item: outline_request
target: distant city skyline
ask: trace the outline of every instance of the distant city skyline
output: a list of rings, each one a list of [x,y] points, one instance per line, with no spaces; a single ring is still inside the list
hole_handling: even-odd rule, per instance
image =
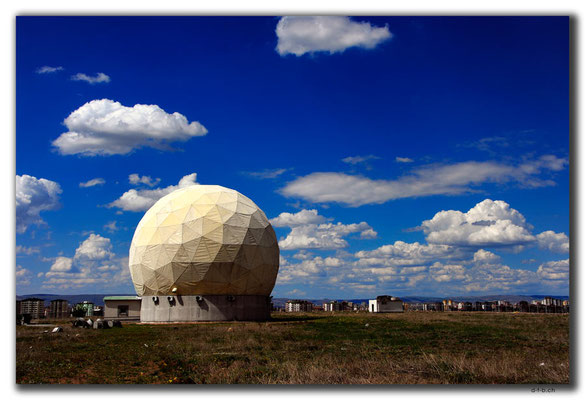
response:
[[[272,296],[294,298],[374,298],[378,295],[443,297],[494,294],[569,294],[569,18],[565,17],[17,17],[16,32],[16,294],[134,293],[128,269],[128,251],[136,225],[153,202],[178,188],[196,184],[215,184],[232,188],[251,198],[266,214],[277,232],[281,254],[280,271]]]

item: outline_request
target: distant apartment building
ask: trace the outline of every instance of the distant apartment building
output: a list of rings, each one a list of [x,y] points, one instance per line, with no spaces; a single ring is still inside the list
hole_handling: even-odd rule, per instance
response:
[[[29,299],[24,299],[19,302],[17,300],[17,314],[24,315],[30,315],[32,319],[38,319],[44,317],[44,300],[37,298],[27,298]]]
[[[443,305],[443,310],[446,311],[452,311],[456,309],[456,304],[453,300],[449,299],[446,299],[442,301]]]
[[[459,311],[472,311],[473,307],[472,303],[470,302],[458,302],[456,306],[456,309]]]
[[[59,299],[55,299],[50,302],[47,318],[64,318],[69,317],[70,314],[69,309],[69,305],[67,300]]]
[[[444,311],[444,303],[442,302],[434,302],[430,303],[423,303],[422,306],[422,310],[425,311]]]
[[[404,303],[405,311],[424,311],[423,309],[423,305],[424,303],[417,302],[414,302],[410,303]]]
[[[312,312],[313,310],[313,303],[310,302],[306,300],[288,300],[285,305],[285,311],[288,312]]]
[[[439,302],[415,303],[405,304],[405,310],[414,311],[463,311],[492,312],[519,312],[542,313],[569,313],[569,300],[556,299],[551,297],[547,297],[542,300],[533,300],[530,302],[523,300],[515,303],[505,300],[483,301],[475,301],[474,303],[466,301],[455,301],[448,299]]]
[[[508,312],[513,311],[513,307],[511,303],[507,301],[503,300],[498,300],[493,302],[492,306],[492,310],[494,311],[501,312]]]
[[[323,307],[324,311],[340,311],[341,309],[341,304],[337,301],[331,301],[323,303]]]
[[[563,305],[563,301],[559,299],[550,297],[546,296],[548,297],[545,297],[542,303],[543,304],[547,306],[553,306],[562,307]]]
[[[400,312],[404,312],[404,308],[402,300],[396,297],[385,295],[377,296],[376,300],[369,300],[369,306],[368,311],[373,312],[381,313]]]
[[[333,300],[335,301],[330,301],[323,304],[324,311],[350,311],[351,309],[348,302],[344,301],[338,302],[340,301]]]
[[[530,312],[530,307],[528,302],[526,301],[521,301],[516,304],[516,311],[521,312]]]

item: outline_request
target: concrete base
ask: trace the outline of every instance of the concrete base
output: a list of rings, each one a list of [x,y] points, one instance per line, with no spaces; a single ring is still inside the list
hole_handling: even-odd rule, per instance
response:
[[[140,318],[141,322],[181,322],[204,321],[264,321],[270,318],[270,297],[254,295],[204,295],[198,296],[192,295],[186,296],[176,295],[174,296],[143,296],[142,300]]]

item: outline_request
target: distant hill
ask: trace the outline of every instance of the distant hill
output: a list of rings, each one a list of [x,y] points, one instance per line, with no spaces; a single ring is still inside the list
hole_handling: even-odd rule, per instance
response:
[[[547,296],[564,300],[569,299],[569,296],[547,295],[549,294],[535,295],[495,295],[471,296],[432,297],[424,296],[416,296],[400,297],[404,302],[411,303],[415,303],[436,302],[448,298],[455,301],[467,301],[472,302],[479,301],[483,302],[488,301],[502,300],[516,303],[523,300],[529,302],[533,300],[540,300]],[[118,293],[112,294],[88,294],[68,295],[46,294],[17,295],[15,299],[20,300],[33,297],[43,299],[47,307],[51,300],[60,299],[67,300],[71,305],[85,301],[89,301],[101,306],[104,305],[103,298],[107,296],[133,296],[136,294]],[[321,299],[305,299],[315,304],[320,305],[331,300],[346,301],[350,301],[356,303],[368,302],[371,298],[357,299],[353,298],[345,299],[334,299],[325,298]],[[272,301],[276,307],[285,307],[285,302],[293,298],[273,298]]]

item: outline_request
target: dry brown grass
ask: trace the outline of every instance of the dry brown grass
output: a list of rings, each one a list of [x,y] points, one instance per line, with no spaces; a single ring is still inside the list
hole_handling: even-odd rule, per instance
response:
[[[67,326],[62,334],[42,333],[47,328],[17,327],[17,383],[203,383],[332,384],[509,383],[569,383],[569,315],[541,314],[469,313],[410,313],[402,314],[274,314],[274,320],[266,323],[236,323],[153,325],[127,324],[122,329],[96,330],[75,329]]]

